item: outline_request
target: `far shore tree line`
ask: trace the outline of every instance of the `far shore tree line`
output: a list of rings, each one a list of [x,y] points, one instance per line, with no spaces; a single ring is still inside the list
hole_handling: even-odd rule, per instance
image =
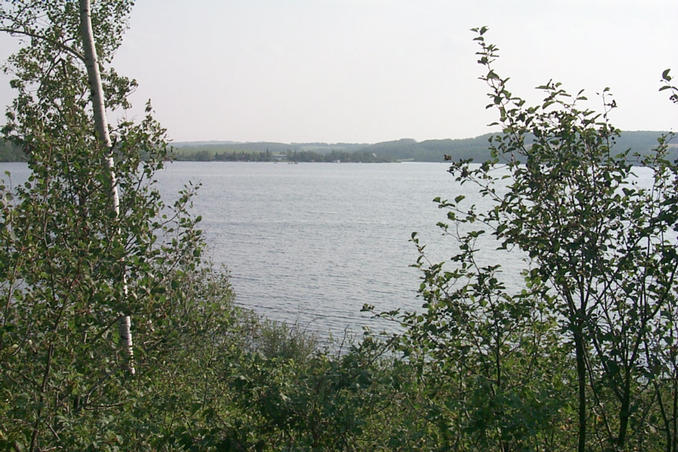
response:
[[[448,156],[450,160],[471,159],[475,162],[480,163],[490,158],[490,150],[488,141],[494,134],[486,134],[475,138],[430,140],[418,142],[410,139],[403,139],[372,144],[357,144],[345,143],[341,144],[309,143],[295,144],[267,142],[238,143],[224,142],[205,143],[197,142],[187,142],[177,143],[169,147],[168,158],[178,161],[231,161],[254,162],[346,162],[379,163],[408,161],[441,162]],[[614,148],[621,152],[630,149],[642,155],[648,155],[656,145],[657,141],[665,132],[659,131],[623,131],[618,138]],[[20,145],[0,138],[0,162],[25,161],[27,158]],[[668,151],[670,158],[678,158],[678,146],[670,143]],[[528,141],[535,139],[529,136]]]

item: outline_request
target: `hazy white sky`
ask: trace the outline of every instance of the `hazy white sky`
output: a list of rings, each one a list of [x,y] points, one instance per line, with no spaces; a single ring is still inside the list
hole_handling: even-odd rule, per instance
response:
[[[151,97],[158,118],[174,140],[373,142],[405,137],[419,139],[472,137],[491,131],[486,125],[495,119],[494,113],[485,110],[486,99],[470,27],[488,25],[487,39],[500,47],[499,75],[510,76],[512,92],[530,100],[539,99],[532,88],[553,78],[575,93],[583,87],[597,106],[599,102],[594,93],[609,85],[620,107],[612,116],[613,124],[625,130],[678,130],[678,108],[658,92],[661,70],[671,67],[678,78],[678,0],[465,0],[138,0],[132,14],[129,33],[114,62],[119,72],[136,78],[140,84],[133,101],[140,107]],[[0,86],[0,104],[6,104],[12,96],[4,77]],[[5,58],[12,47],[7,38],[0,39],[0,57]]]

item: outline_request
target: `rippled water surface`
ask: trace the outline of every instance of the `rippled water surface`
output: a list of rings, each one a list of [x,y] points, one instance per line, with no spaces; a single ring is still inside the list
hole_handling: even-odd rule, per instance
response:
[[[462,192],[442,163],[352,164],[222,163],[176,162],[161,175],[160,183],[168,193],[175,192],[186,180],[203,183],[195,203],[195,212],[202,215],[210,255],[215,262],[225,264],[230,271],[239,302],[270,318],[295,323],[324,337],[330,335],[341,340],[346,329],[358,334],[362,326],[371,324],[373,329],[389,328],[388,324],[370,322],[370,316],[359,312],[364,303],[373,304],[378,311],[396,308],[417,309],[422,303],[417,297],[419,271],[410,267],[417,259],[416,249],[409,240],[412,232],[417,231],[435,259],[450,257],[453,244],[451,239],[442,237],[436,223],[446,216],[432,201],[435,196],[453,197]],[[473,187],[464,185],[464,192],[473,191]]]

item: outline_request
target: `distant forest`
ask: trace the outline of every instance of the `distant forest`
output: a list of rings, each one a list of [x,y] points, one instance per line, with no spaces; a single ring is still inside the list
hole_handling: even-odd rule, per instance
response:
[[[426,140],[419,142],[412,139],[403,139],[372,144],[342,143],[331,144],[323,143],[232,142],[226,141],[204,142],[179,142],[173,144],[171,154],[176,161],[274,161],[297,162],[363,162],[368,163],[409,161],[428,162],[439,162],[444,160],[444,155],[448,155],[451,160],[470,159],[479,162],[489,159],[488,140],[491,134],[486,134],[475,138]],[[621,133],[614,150],[619,153],[631,148],[633,153],[645,154],[657,145],[657,138],[664,132],[656,131],[626,131]],[[0,140],[0,161],[25,161],[26,157],[19,146],[4,140]],[[678,159],[678,143],[673,143],[670,159]]]

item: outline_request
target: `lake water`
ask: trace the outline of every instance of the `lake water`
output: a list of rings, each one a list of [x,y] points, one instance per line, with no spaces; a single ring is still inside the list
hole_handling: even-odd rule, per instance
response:
[[[342,338],[345,330],[357,334],[366,325],[375,330],[390,329],[389,324],[370,321],[370,315],[359,312],[364,303],[373,304],[378,311],[400,308],[411,310],[418,309],[422,302],[417,298],[420,272],[410,266],[417,258],[416,248],[409,240],[412,232],[417,231],[435,261],[450,257],[454,249],[454,240],[442,236],[436,223],[445,219],[445,214],[432,200],[437,196],[451,198],[463,192],[473,198],[478,198],[470,185],[461,188],[446,171],[449,166],[443,163],[364,164],[303,163],[294,165],[285,163],[193,162],[175,162],[159,179],[164,189],[174,194],[186,180],[202,183],[195,205],[195,212],[202,216],[210,257],[230,270],[238,302],[270,318],[295,324],[322,337]],[[515,256],[516,268],[521,267],[520,258]]]
[[[367,302],[380,311],[402,308],[409,310],[419,309],[422,302],[417,296],[419,271],[410,267],[417,259],[416,249],[409,240],[412,232],[417,231],[435,261],[447,259],[454,252],[454,240],[442,235],[436,223],[445,219],[445,213],[432,202],[434,197],[452,198],[462,193],[473,199],[479,198],[470,184],[460,187],[446,171],[445,163],[360,164],[306,163],[174,162],[158,176],[161,190],[168,202],[175,198],[178,190],[188,181],[203,184],[194,203],[194,214],[202,216],[209,257],[218,265],[224,264],[230,272],[238,303],[269,318],[294,324],[323,338],[332,337],[341,341],[345,331],[360,335],[363,326],[370,326],[373,330],[392,329],[385,321],[375,321],[359,310]],[[508,274],[510,285],[522,264],[521,257],[515,254],[494,255],[495,244],[488,244],[482,257],[489,263],[502,263],[515,274]],[[25,177],[27,170],[25,164],[0,164],[0,171],[11,170],[15,182]]]

